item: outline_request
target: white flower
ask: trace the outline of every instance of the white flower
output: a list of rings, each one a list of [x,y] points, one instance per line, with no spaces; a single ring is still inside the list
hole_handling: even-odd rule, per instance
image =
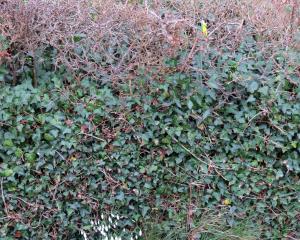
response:
[[[88,240],[87,235],[87,234],[82,230],[80,231],[84,238],[84,240]]]
[[[139,236],[142,236],[142,231],[140,230],[139,232]]]

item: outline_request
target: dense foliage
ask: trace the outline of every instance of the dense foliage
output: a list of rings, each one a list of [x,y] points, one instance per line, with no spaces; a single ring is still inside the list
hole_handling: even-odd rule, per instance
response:
[[[300,239],[300,67],[299,5],[297,1],[240,0],[212,1],[197,0],[139,1],[89,0],[52,1],[44,0],[13,0],[0,2],[0,239],[98,239],[111,240],[144,239],[148,240],[275,239]]]
[[[32,88],[30,74],[25,74],[23,83],[13,87],[3,83],[0,92],[0,158],[1,192],[0,233],[1,239],[78,239],[81,229],[85,230],[92,239],[97,239],[90,221],[100,219],[101,214],[119,214],[126,217],[120,220],[114,230],[126,239],[128,233],[138,233],[142,228],[144,239],[184,239],[188,237],[208,239],[282,239],[286,237],[299,238],[299,216],[300,92],[297,65],[290,64],[291,56],[278,52],[270,59],[257,49],[253,38],[248,38],[234,54],[230,50],[220,53],[212,48],[196,54],[192,65],[201,65],[202,73],[182,72],[176,67],[180,58],[168,59],[165,63],[169,71],[160,81],[151,81],[151,75],[140,75],[135,85],[96,84],[85,78],[80,84],[62,83],[61,79],[70,78],[65,71],[46,71],[38,88]],[[293,53],[294,61],[299,60],[299,53]]]

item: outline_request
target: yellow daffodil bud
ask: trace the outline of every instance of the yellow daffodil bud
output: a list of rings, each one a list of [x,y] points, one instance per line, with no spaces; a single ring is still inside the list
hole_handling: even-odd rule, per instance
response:
[[[207,25],[207,24],[203,19],[201,22],[201,26],[202,32],[204,36],[208,36]]]

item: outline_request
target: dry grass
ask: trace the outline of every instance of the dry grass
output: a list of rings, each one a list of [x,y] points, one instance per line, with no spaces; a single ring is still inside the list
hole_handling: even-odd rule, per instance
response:
[[[211,45],[228,48],[234,50],[245,36],[251,34],[259,36],[258,40],[263,45],[267,42],[275,47],[292,45],[294,35],[299,25],[299,3],[295,0],[286,1],[252,0],[228,0],[224,1],[216,0],[209,1],[199,0],[145,1],[141,4],[136,1],[96,0],[70,0],[66,1],[28,0],[26,4],[21,0],[2,1],[0,8],[0,34],[6,37],[11,43],[7,53],[11,54],[14,63],[24,64],[23,55],[28,55],[35,59],[39,58],[38,53],[50,47],[58,51],[54,66],[64,65],[74,72],[79,82],[83,77],[88,76],[105,81],[126,81],[135,77],[138,73],[137,69],[143,69],[147,72],[156,69],[159,73],[164,73],[163,62],[165,58],[169,58],[176,55],[180,49],[185,49],[191,52],[181,64],[186,68],[194,54],[205,46]],[[201,18],[209,22],[209,35],[206,39],[201,33],[200,22]]]

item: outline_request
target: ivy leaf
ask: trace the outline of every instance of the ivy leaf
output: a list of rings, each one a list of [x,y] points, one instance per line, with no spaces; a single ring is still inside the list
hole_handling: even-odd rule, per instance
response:
[[[142,209],[142,215],[144,218],[147,214],[150,208],[151,207],[145,206],[143,206]]]
[[[264,87],[259,88],[259,90],[258,90],[262,95],[267,96],[268,95],[269,87],[268,86],[264,86]]]
[[[192,109],[193,107],[193,102],[190,100],[189,99],[187,105],[189,109]]]
[[[284,174],[282,170],[278,170],[276,173],[276,179],[278,179],[284,176]]]
[[[6,170],[1,170],[0,172],[0,176],[3,177],[8,177],[12,175],[13,175],[14,171],[11,169],[4,169]]]
[[[207,84],[210,88],[217,89],[219,89],[219,87],[216,81],[212,79],[208,81]]]
[[[116,195],[115,199],[120,200],[118,201],[123,201],[125,196],[123,191],[121,191]]]
[[[258,88],[259,86],[257,82],[256,81],[252,81],[248,86],[248,90],[250,93],[254,93]]]

